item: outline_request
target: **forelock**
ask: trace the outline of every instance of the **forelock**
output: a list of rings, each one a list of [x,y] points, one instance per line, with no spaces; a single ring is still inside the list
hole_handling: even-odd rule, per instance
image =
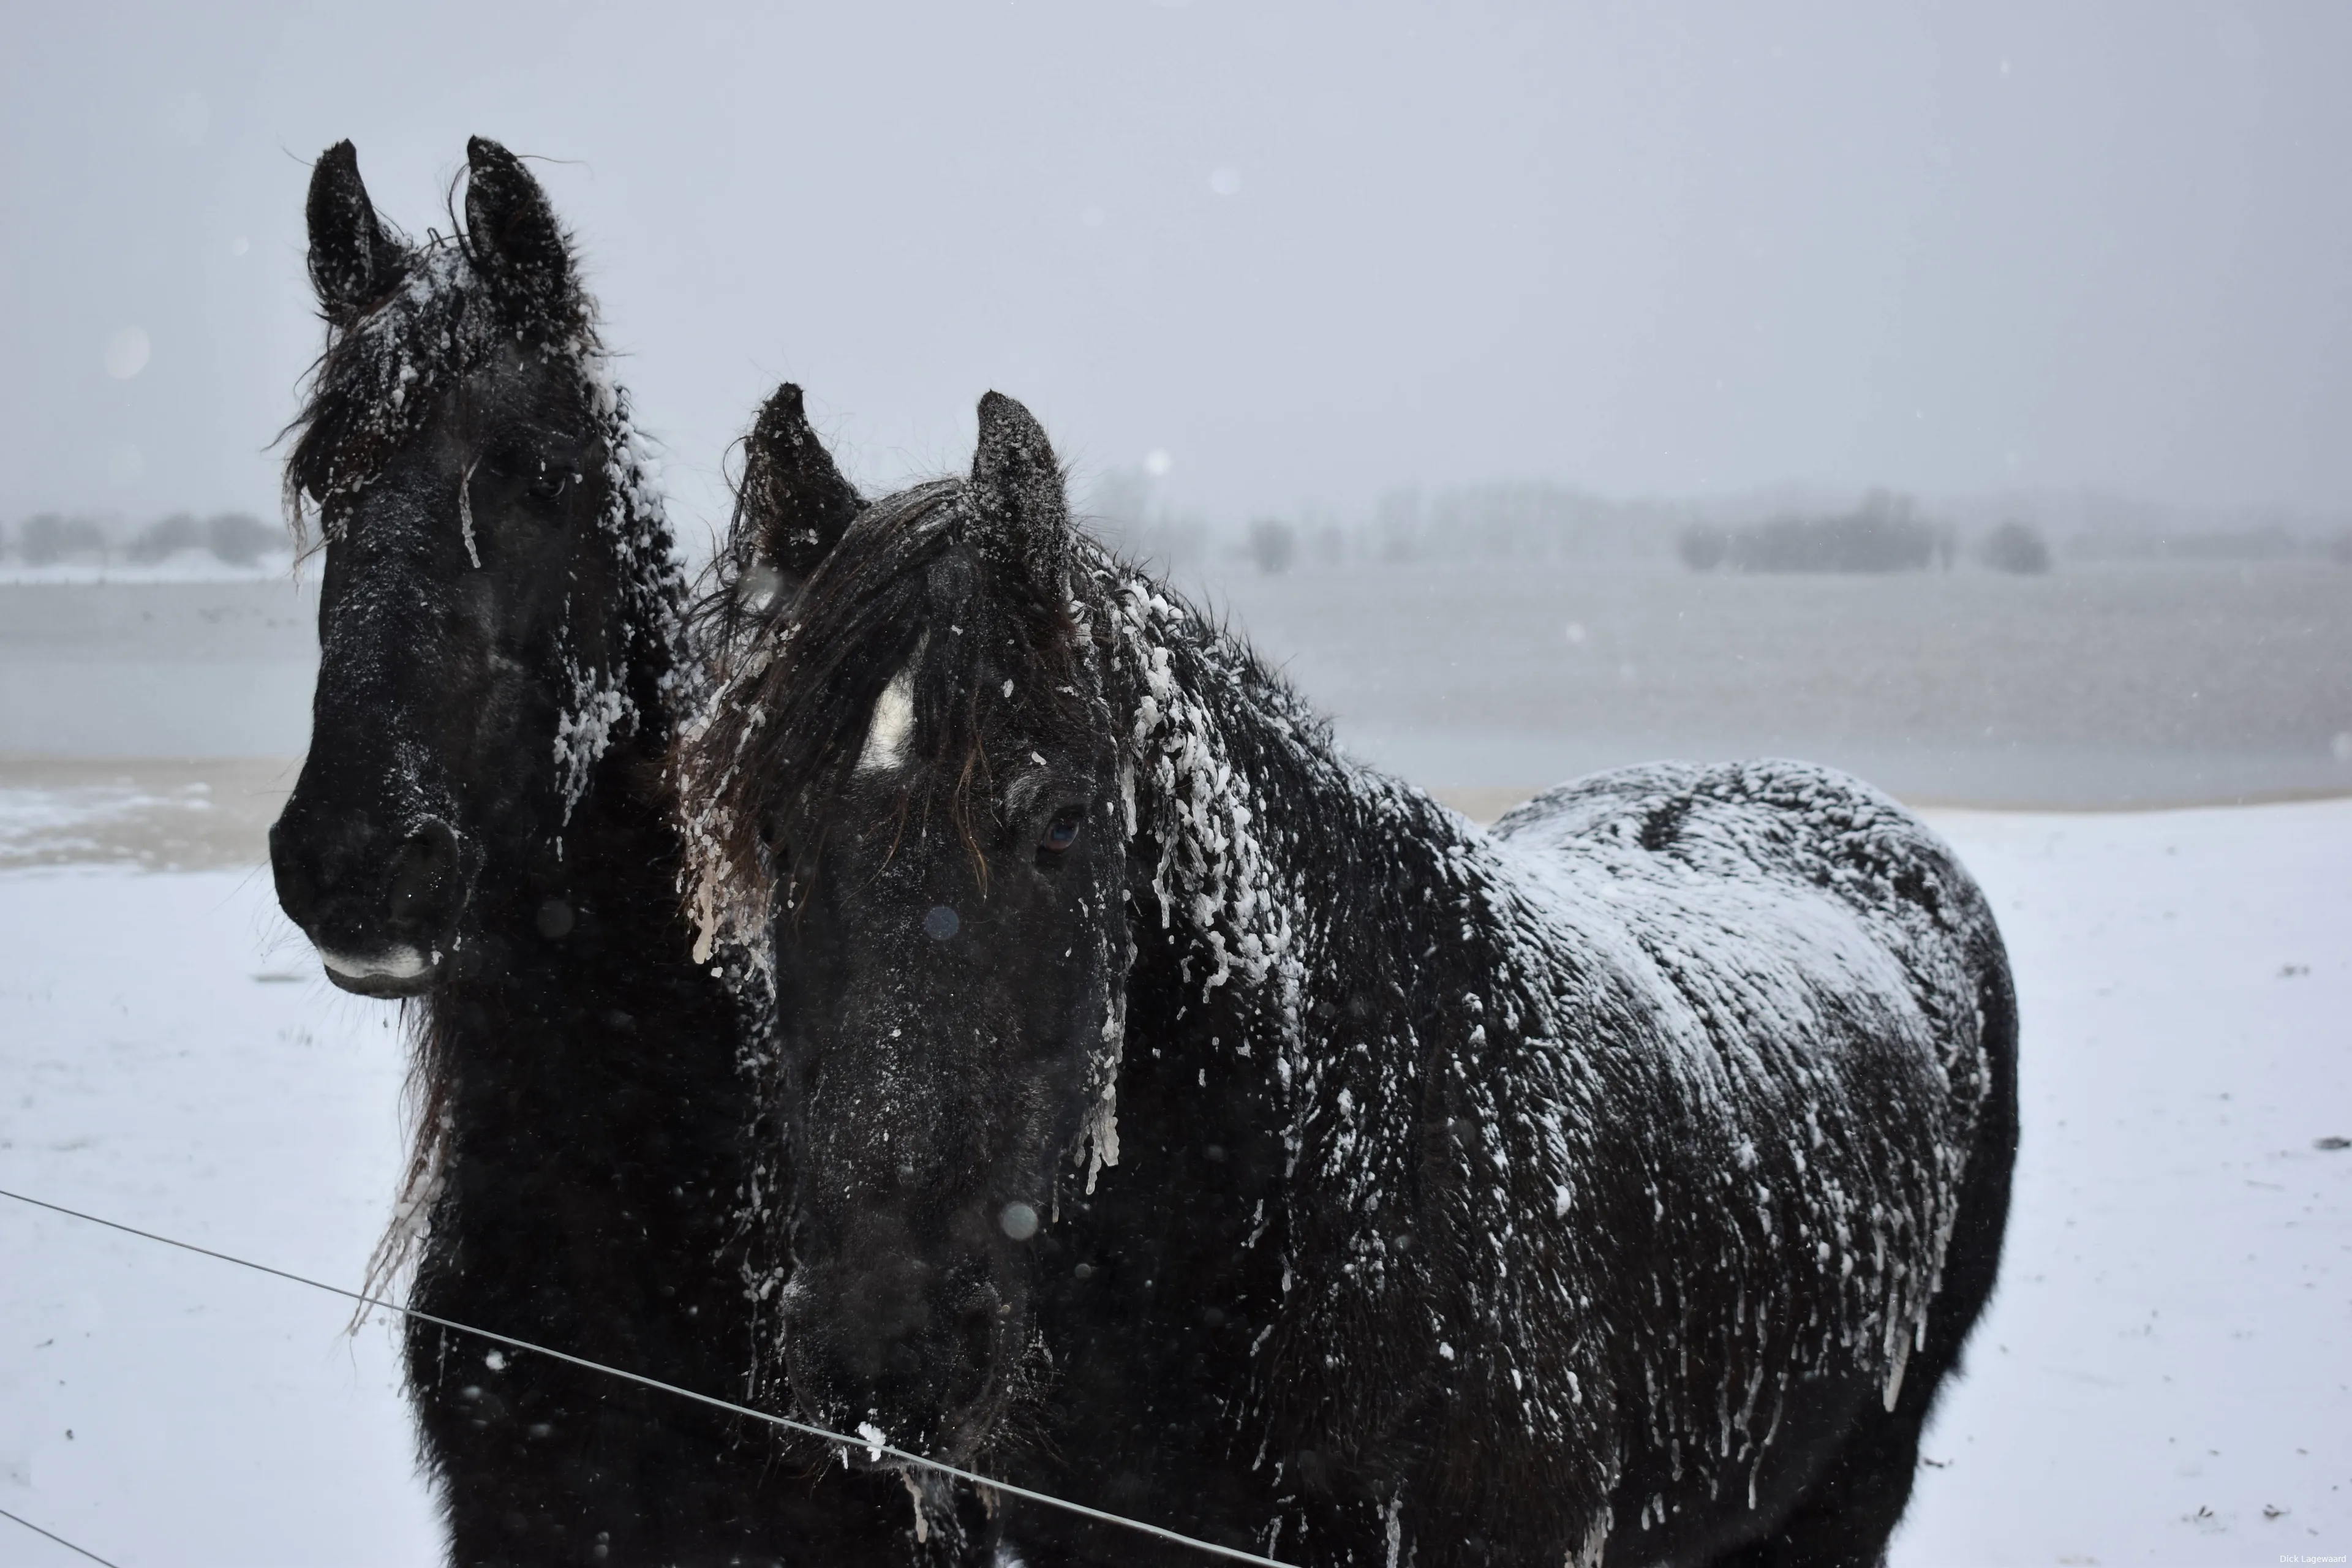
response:
[[[1076,677],[1074,626],[1067,602],[1047,605],[1023,584],[1009,583],[967,536],[974,521],[962,480],[944,480],[885,499],[863,511],[795,596],[771,608],[717,696],[709,720],[680,759],[689,795],[698,795],[715,861],[701,871],[740,892],[767,875],[764,827],[813,812],[866,773],[909,794],[940,790],[961,818],[1009,760],[989,756],[982,742],[992,725],[1016,709],[1028,722],[1081,721],[1085,706]],[[876,725],[887,731],[876,751]]]
[[[509,341],[555,349],[583,362],[601,352],[585,297],[576,297],[530,321],[519,321],[501,305],[459,242],[438,237],[411,252],[401,283],[347,328],[333,331],[329,346],[312,369],[304,406],[286,433],[295,437],[285,469],[285,499],[289,521],[301,538],[308,509],[329,511],[358,492],[416,430],[437,393],[477,370]]]

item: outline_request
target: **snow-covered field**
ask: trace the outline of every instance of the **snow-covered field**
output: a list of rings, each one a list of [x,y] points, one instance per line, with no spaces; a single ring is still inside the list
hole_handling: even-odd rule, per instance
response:
[[[19,559],[0,559],[0,584],[36,585],[55,584],[163,584],[274,583],[289,578],[295,567],[294,554],[289,547],[243,563],[225,561],[205,549],[182,550],[160,560],[141,562],[128,560],[100,562],[84,558],[35,565]]]
[[[2016,957],[2024,1016],[2024,1142],[2003,1287],[1935,1431],[1897,1563],[2263,1563],[2352,1552],[2352,1152],[2316,1146],[2352,1134],[2352,801],[2137,816],[1935,815],[1990,890]],[[394,1180],[402,1068],[392,1009],[332,993],[275,909],[266,872],[54,866],[0,871],[0,1184],[343,1284],[356,1284]],[[436,1542],[383,1326],[344,1338],[345,1307],[331,1297],[0,1201],[0,1504],[124,1565],[430,1563]],[[66,1565],[80,1559],[0,1520],[0,1564]]]

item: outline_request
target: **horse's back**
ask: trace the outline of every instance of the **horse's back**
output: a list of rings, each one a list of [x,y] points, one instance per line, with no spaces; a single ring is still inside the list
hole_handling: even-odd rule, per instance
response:
[[[1811,889],[1832,894],[1901,951],[1924,942],[1979,963],[2000,951],[1990,911],[1975,883],[1941,839],[1898,803],[1848,774],[1816,764],[1771,759],[1712,765],[1659,762],[1612,770],[1564,784],[1516,807],[1496,824],[1496,836],[1521,851],[1555,857],[1602,875]]]
[[[1984,896],[1946,844],[1900,805],[1849,775],[1813,764],[1773,760],[1703,766],[1671,762],[1624,768],[1570,783],[1512,811],[1497,826],[1497,838],[1574,919],[1562,933],[1591,949],[1589,968],[1645,1026],[1626,1033],[1632,1050],[1667,1075],[1734,1086],[1728,1098],[1711,1098],[1735,1136],[1764,1134],[1784,1114],[1810,1115],[1816,1100],[1839,1100],[1885,1156],[1937,1165],[1966,1162],[1983,1112],[2013,1071],[2013,1008],[2006,955]]]
[[[1908,1167],[1927,1176],[1897,1248],[1932,1281],[1924,1299],[1895,1279],[1875,1321],[1901,1331],[1884,1341],[1885,1385],[1828,1429],[1780,1431],[1782,1487],[1748,1493],[1748,1508],[1701,1506],[1672,1524],[1643,1505],[1661,1480],[1654,1456],[1633,1455],[1618,1502],[1639,1513],[1630,1531],[1622,1506],[1610,1561],[1682,1556],[1699,1542],[1772,1539],[1801,1560],[1871,1561],[1906,1500],[1919,1425],[1991,1289],[2004,1226],[2015,1134],[2016,1012],[2006,956],[1986,900],[1948,846],[1897,803],[1843,773],[1805,763],[1771,761],[1708,766],[1658,763],[1574,780],[1513,810],[1496,827],[1498,839],[1621,919],[1643,956],[1639,976],[1685,1024],[1659,1034],[1699,1047],[1684,1059],[1741,1058],[1762,1032],[1791,1031],[1748,1103],[1801,1125],[1822,1098],[1870,1089],[1850,1107],[1853,1139],[1879,1148],[1838,1180],[1855,1188]],[[1840,1207],[1815,1188],[1825,1172],[1801,1163],[1769,1178],[1822,1231]],[[1801,1248],[1784,1257],[1781,1287],[1801,1300],[1818,1290]],[[1871,1199],[1893,1205],[1915,1179]]]

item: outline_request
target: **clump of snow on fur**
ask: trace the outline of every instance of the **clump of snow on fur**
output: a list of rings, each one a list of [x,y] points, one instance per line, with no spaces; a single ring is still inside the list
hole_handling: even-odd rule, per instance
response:
[[[1286,1005],[1294,1009],[1301,973],[1290,949],[1293,929],[1291,900],[1276,896],[1255,826],[1265,809],[1252,782],[1235,768],[1216,720],[1175,679],[1165,636],[1186,615],[1139,577],[1121,584],[1113,612],[1119,657],[1142,688],[1120,752],[1119,790],[1130,837],[1148,828],[1160,844],[1160,858],[1152,881],[1163,929],[1180,917],[1209,944],[1209,967],[1200,980],[1204,994],[1240,975],[1254,984],[1273,978]],[[1148,822],[1137,816],[1139,784],[1156,807]]]
[[[552,746],[565,826],[591,781],[594,769],[634,710],[624,689],[611,682],[609,671],[575,666],[572,668],[572,698],[559,715]]]

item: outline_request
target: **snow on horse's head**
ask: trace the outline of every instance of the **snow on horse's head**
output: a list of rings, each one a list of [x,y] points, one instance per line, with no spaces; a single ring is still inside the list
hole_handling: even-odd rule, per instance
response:
[[[608,754],[624,738],[650,756],[665,744],[681,584],[622,395],[612,383],[571,246],[538,183],[504,147],[478,137],[470,144],[460,234],[412,244],[375,214],[348,142],[331,148],[315,167],[309,195],[310,270],[330,331],[287,468],[287,500],[299,534],[315,513],[325,559],[320,618],[322,654],[309,757],[271,841],[280,903],[318,945],[337,984],[372,995],[426,991],[466,953],[485,867],[516,868],[531,886],[507,889],[557,927],[568,919],[562,837]]]
[[[782,879],[780,920],[795,936],[775,947],[797,1164],[817,1173],[799,1187],[798,1268],[786,1299],[793,1384],[803,1406],[845,1425],[880,1419],[899,1440],[967,1457],[993,1435],[1027,1351],[1024,1246],[1052,1206],[1059,1158],[1085,1135],[1105,1069],[1106,1012],[1127,965],[1115,745],[1089,626],[1071,597],[1076,548],[1051,447],[1025,409],[993,394],[982,404],[979,450],[968,479],[921,485],[864,508],[739,655],[739,678],[687,756],[688,777],[721,780],[698,847],[715,858],[705,912],[763,941],[771,878]],[[766,537],[791,537],[772,518],[827,507],[839,484],[803,425],[774,446],[809,459],[763,492],[768,515],[738,521]]]

